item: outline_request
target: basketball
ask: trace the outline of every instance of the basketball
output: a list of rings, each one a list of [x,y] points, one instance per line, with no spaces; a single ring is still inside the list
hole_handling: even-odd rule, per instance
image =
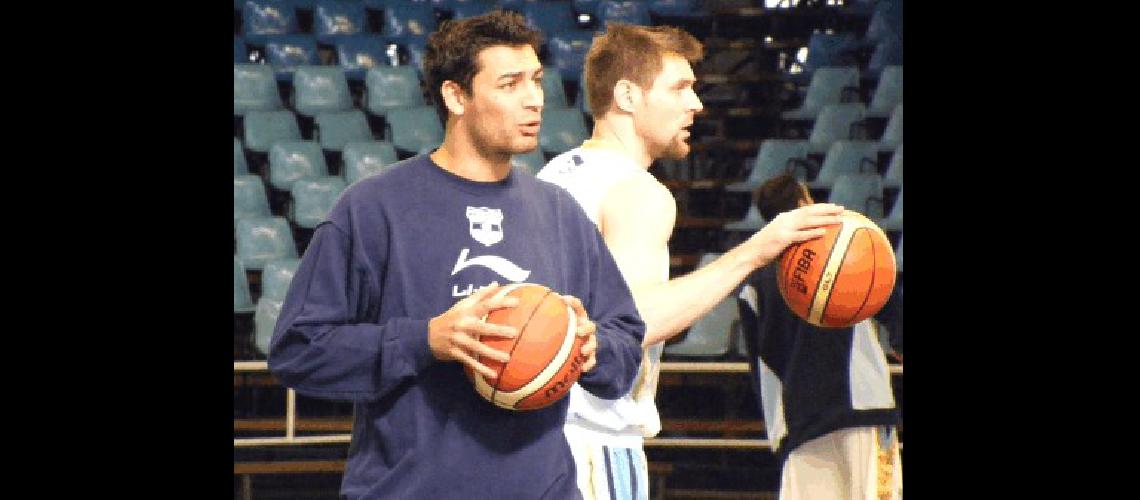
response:
[[[580,377],[582,364],[588,359],[580,353],[585,337],[576,336],[576,314],[559,296],[545,286],[525,283],[503,286],[495,296],[509,295],[520,300],[516,307],[496,309],[486,316],[485,322],[517,327],[520,333],[513,339],[488,336],[481,339],[484,344],[510,354],[510,360],[504,363],[482,356],[477,360],[499,374],[498,380],[489,380],[469,368],[465,369],[477,392],[488,401],[500,407],[512,410],[534,410],[553,404],[567,395],[571,387]]]
[[[896,276],[895,260],[892,247],[886,235],[873,221],[856,212],[844,211],[841,224],[827,227],[824,236],[789,246],[781,256],[777,281],[780,293],[791,310],[799,317],[816,326],[828,328],[849,327],[876,314],[886,303],[892,292]]]

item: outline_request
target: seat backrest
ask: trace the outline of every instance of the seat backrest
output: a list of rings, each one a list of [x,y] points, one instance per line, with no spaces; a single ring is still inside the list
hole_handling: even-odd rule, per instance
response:
[[[254,345],[259,350],[262,355],[267,355],[273,332],[283,304],[282,300],[263,298],[258,300],[255,311],[254,318]]]
[[[815,180],[815,184],[821,186],[831,186],[839,176],[845,174],[868,173],[878,173],[877,166],[878,143],[873,141],[858,141],[840,140],[833,143],[827,152],[819,172]]]
[[[902,35],[902,27],[901,2],[890,0],[880,0],[876,5],[869,21],[868,26],[863,38],[865,43],[876,43],[888,37],[898,37]]]
[[[892,156],[889,166],[884,176],[885,183],[892,186],[901,186],[903,182],[903,144],[899,144]]]
[[[434,106],[422,106],[395,108],[388,110],[386,119],[390,132],[388,136],[389,141],[399,150],[414,152],[419,152],[424,149],[441,143],[443,139],[443,128]]]
[[[374,115],[384,116],[389,109],[398,107],[425,106],[425,101],[417,70],[411,66],[387,66],[381,65],[368,70],[365,77],[366,92],[365,97],[367,110]]]
[[[361,34],[368,31],[367,18],[364,4],[358,1],[330,0],[318,0],[315,5],[313,21],[313,31],[320,43],[333,44],[338,36]]]
[[[550,65],[544,66],[542,85],[544,92],[544,105],[548,107],[567,107],[569,106],[561,73],[556,66]]]
[[[766,181],[791,169],[799,180],[806,180],[808,175],[806,168],[789,160],[806,159],[807,155],[807,141],[803,140],[775,139],[766,139],[761,144],[748,180],[752,183],[759,185]]]
[[[615,0],[602,0],[597,7],[598,18],[597,23],[598,26],[604,28],[611,22],[619,22],[644,26],[649,26],[653,24],[649,15],[649,5],[645,1]]]
[[[903,102],[903,75],[902,66],[892,65],[883,68],[868,108],[868,114],[884,115],[888,114],[899,104]]]
[[[271,186],[281,191],[289,191],[298,179],[328,176],[328,169],[320,145],[314,141],[278,141],[271,146],[269,154],[269,181]]]
[[[291,281],[300,263],[300,258],[284,258],[270,261],[265,264],[261,274],[261,298],[264,299],[284,300]]]
[[[282,103],[272,68],[264,65],[244,63],[235,63],[233,68],[234,86],[234,116],[242,116],[251,111],[265,111],[282,109]]]
[[[429,2],[389,2],[383,12],[384,25],[383,33],[388,36],[402,36],[407,35],[426,36],[435,31],[437,26],[435,14]]]
[[[296,34],[294,35],[275,35],[266,37],[265,54],[266,63],[272,67],[277,81],[282,82],[291,82],[295,71],[298,67],[306,65],[318,65],[320,62],[318,50],[315,38],[311,35]]]
[[[293,86],[294,90],[293,99],[296,111],[304,116],[314,116],[320,113],[335,111],[346,111],[352,109],[353,105],[346,78],[339,66],[314,66],[307,65],[297,67],[293,79]]]
[[[246,269],[261,270],[267,262],[282,258],[298,258],[295,242],[288,223],[285,218],[277,216],[272,217],[250,217],[239,219],[236,224],[237,248],[237,254],[242,264]]]
[[[846,66],[856,63],[852,50],[857,42],[855,36],[850,33],[837,33],[833,34],[821,33],[814,33],[809,37],[808,53],[804,62],[804,71],[810,73],[822,67],[835,66]]]
[[[853,88],[857,93],[859,86],[859,72],[857,66],[839,66],[835,67],[826,67],[817,69],[813,74],[802,105],[800,109],[807,111],[818,112],[824,106],[830,104],[838,104],[843,102],[844,90]]]
[[[243,36],[248,42],[256,44],[263,44],[267,35],[281,35],[299,33],[295,10],[290,0],[246,0],[242,10]]]
[[[888,219],[899,221],[903,220],[903,196],[904,190],[900,190],[891,208],[891,210],[888,216]]]
[[[577,29],[575,16],[570,0],[548,0],[540,2],[527,2],[522,5],[522,13],[528,25],[544,33],[551,33],[568,30]]]
[[[710,357],[716,357],[726,355],[730,349],[733,329],[739,327],[739,310],[734,296],[730,295],[718,303],[711,311],[698,319],[689,329],[685,336],[677,343],[666,345],[664,350],[666,354],[676,355]],[[700,260],[697,268],[703,267],[717,258],[720,254],[705,253]]]
[[[324,112],[317,115],[315,121],[317,127],[315,133],[323,150],[342,151],[346,143],[373,140],[373,135],[363,111],[356,109],[345,111]]]
[[[354,142],[346,143],[343,149],[342,156],[345,168],[344,173],[345,183],[350,185],[363,178],[379,172],[398,161],[398,157],[394,147],[390,143],[382,141],[369,141],[365,142]]]
[[[265,188],[260,176],[254,175],[234,175],[234,216],[235,226],[240,219],[251,217],[266,217],[271,215]]]
[[[836,140],[843,140],[860,139],[853,136],[853,125],[862,121],[865,115],[865,107],[862,103],[828,104],[822,108],[813,125],[809,140],[809,152],[825,152]]]
[[[345,187],[345,181],[337,175],[319,178],[306,178],[296,181],[292,187],[292,220],[299,226],[305,228],[313,228],[326,219],[328,213]]]
[[[879,41],[871,55],[867,67],[867,74],[873,77],[878,77],[887,66],[903,64],[903,44],[902,40],[895,36],[887,36]]]
[[[244,267],[241,264],[237,256],[235,254],[234,259],[234,312],[248,312],[253,310],[254,308]]]
[[[879,143],[882,150],[893,150],[903,143],[903,104],[899,103],[893,110],[887,124]]]
[[[465,1],[457,1],[451,3],[452,19],[459,20],[468,18],[484,14],[496,8],[496,3],[492,0],[469,0]]]
[[[382,36],[373,34],[357,34],[336,37],[335,46],[338,64],[347,79],[354,82],[364,80],[367,72],[373,68],[382,67],[387,64],[385,49],[387,42]]]
[[[550,63],[558,68],[564,81],[570,81],[577,82],[581,77],[583,71],[585,56],[592,43],[593,32],[579,30],[546,33],[549,38],[547,44],[549,55]]]
[[[847,174],[841,175],[835,180],[828,197],[827,202],[840,205],[846,209],[858,212],[871,219],[883,219],[883,195],[882,180],[881,175],[877,174]]]
[[[251,151],[262,153],[266,153],[274,142],[286,140],[300,140],[301,136],[296,117],[289,110],[279,110],[275,111],[251,111],[246,114],[244,121],[244,145]]]
[[[584,140],[589,137],[581,111],[575,108],[544,108],[542,112],[542,121],[539,133],[539,145],[544,152],[558,154],[579,146]]]
[[[241,142],[238,138],[234,137],[234,176],[244,175],[249,173],[247,164]]]

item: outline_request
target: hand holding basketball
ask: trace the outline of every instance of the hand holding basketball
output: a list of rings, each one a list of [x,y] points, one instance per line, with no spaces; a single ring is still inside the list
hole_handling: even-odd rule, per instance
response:
[[[577,322],[576,335],[582,337],[587,337],[582,347],[581,352],[582,356],[587,356],[587,360],[582,367],[582,373],[587,372],[595,366],[596,362],[596,352],[597,344],[595,323],[590,319],[581,302],[578,298],[566,295],[561,297],[571,308],[575,313],[577,317]]]
[[[482,356],[505,362],[509,359],[509,354],[491,347],[478,340],[482,336],[489,336],[505,338],[515,338],[518,334],[518,329],[512,326],[488,323],[483,320],[489,312],[499,309],[518,306],[518,299],[510,296],[495,296],[499,287],[497,283],[477,290],[469,296],[459,301],[447,311],[429,321],[429,346],[433,355],[441,361],[458,361],[467,367],[491,378],[497,377],[498,373],[477,360]]]
[[[775,259],[790,245],[823,236],[825,232],[824,226],[836,225],[841,222],[840,214],[845,210],[839,205],[827,203],[818,203],[804,206],[779,214],[750,238],[749,242],[757,247],[755,267],[760,267]]]

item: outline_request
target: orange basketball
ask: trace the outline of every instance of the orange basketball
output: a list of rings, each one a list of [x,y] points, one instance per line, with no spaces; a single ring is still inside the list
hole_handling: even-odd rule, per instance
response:
[[[510,359],[506,364],[486,357],[480,357],[479,361],[500,374],[497,380],[489,380],[467,367],[466,372],[480,395],[497,406],[513,410],[533,410],[551,405],[567,395],[571,387],[580,377],[582,364],[588,359],[580,353],[585,338],[576,335],[576,314],[557,295],[545,286],[525,283],[503,286],[495,296],[509,295],[519,299],[519,304],[514,307],[494,310],[484,319],[489,323],[509,325],[519,329],[519,335],[512,339],[489,336],[481,339],[484,344],[510,354]]]
[[[884,306],[892,292],[896,275],[895,260],[892,247],[884,232],[871,220],[856,212],[844,211],[841,224],[827,227],[825,236],[789,246],[781,256],[778,288],[789,308],[799,317],[816,326],[833,328],[848,327],[874,315]]]

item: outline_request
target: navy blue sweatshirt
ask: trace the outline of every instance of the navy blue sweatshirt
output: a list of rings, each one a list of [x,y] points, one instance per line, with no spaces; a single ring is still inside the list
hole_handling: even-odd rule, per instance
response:
[[[615,400],[630,389],[640,361],[643,326],[631,294],[596,228],[575,201],[561,188],[515,172],[500,182],[473,182],[454,175],[435,165],[426,154],[399,163],[348,188],[315,231],[286,296],[270,346],[269,368],[285,385],[308,397],[355,402],[352,440],[341,492],[348,498],[455,499],[578,498],[573,460],[562,430],[568,399],[540,410],[519,412],[501,409],[479,397],[459,362],[438,362],[428,348],[428,322],[479,287],[492,283],[531,282],[580,299],[597,327],[597,366],[580,377],[580,384],[596,396]]]
[[[744,338],[754,384],[765,418],[766,430],[774,452],[781,461],[803,443],[842,428],[899,424],[899,417],[892,391],[887,360],[869,319],[850,328],[818,328],[797,317],[787,306],[777,288],[778,264],[772,263],[750,274],[741,287],[738,302]]]

